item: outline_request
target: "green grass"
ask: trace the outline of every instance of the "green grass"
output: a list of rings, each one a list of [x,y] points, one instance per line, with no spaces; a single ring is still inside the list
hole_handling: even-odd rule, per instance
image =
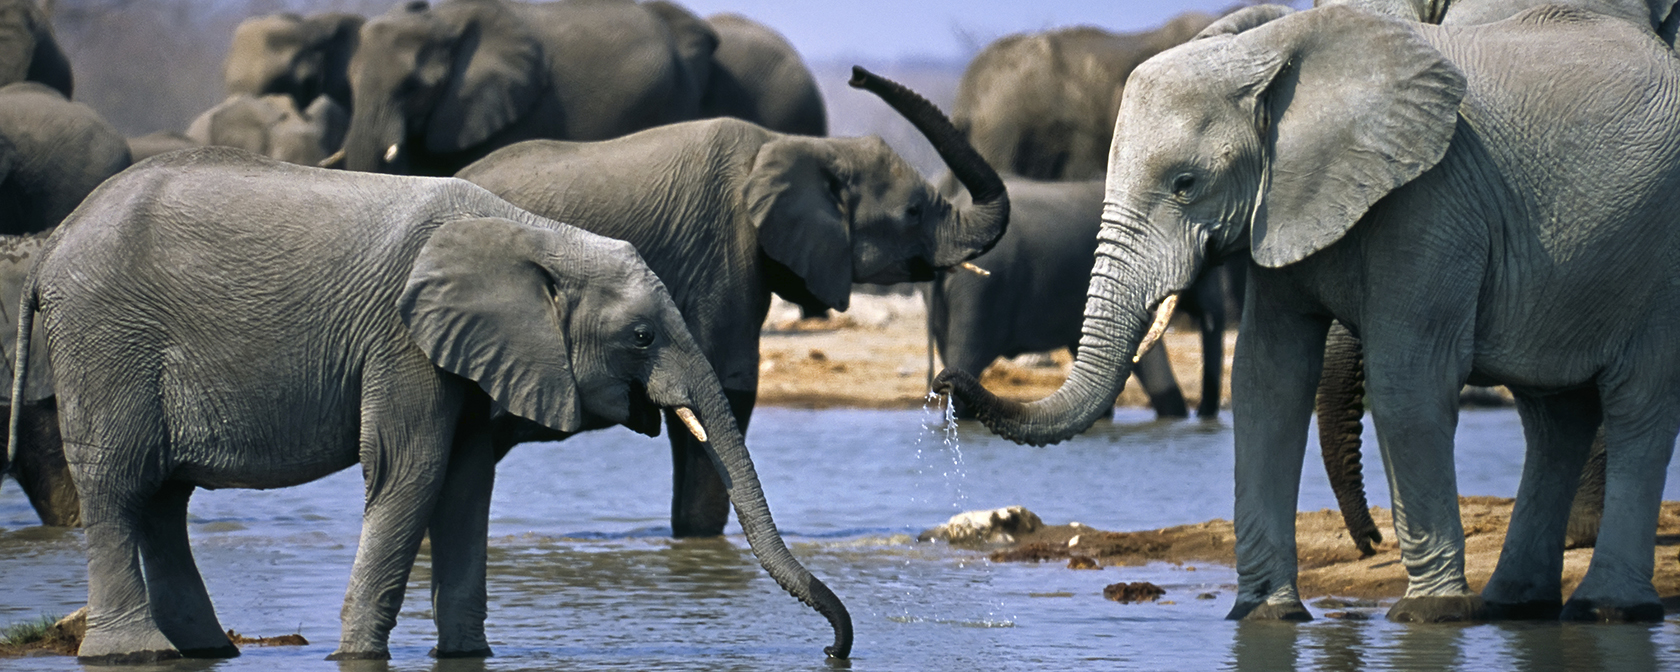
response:
[[[0,646],[20,647],[46,638],[51,628],[62,617],[42,615],[33,619],[11,624],[0,631]]]

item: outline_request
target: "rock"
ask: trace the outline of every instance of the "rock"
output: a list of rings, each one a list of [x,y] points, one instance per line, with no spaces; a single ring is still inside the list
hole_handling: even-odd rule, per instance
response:
[[[1069,560],[1067,567],[1070,569],[1083,570],[1099,570],[1103,567],[1095,560],[1086,556],[1072,556]]]
[[[1360,621],[1370,620],[1370,615],[1361,612],[1345,611],[1331,611],[1324,614],[1325,618]]]
[[[1131,583],[1117,583],[1106,586],[1103,591],[1103,595],[1106,599],[1122,603],[1153,602],[1165,594],[1165,590],[1154,584],[1147,582],[1135,582]]]
[[[310,644],[302,635],[297,633],[272,637],[253,637],[245,636],[229,628],[226,633],[230,641],[238,646],[254,645],[259,646],[306,646]]]
[[[921,533],[918,538],[921,542],[940,538],[953,545],[1011,544],[1015,542],[1018,535],[1028,534],[1042,527],[1043,523],[1039,516],[1019,505],[996,509],[965,512],[952,517],[947,523]]]
[[[1214,593],[1208,592],[1197,595],[1196,599],[1201,600],[1210,600],[1217,599],[1217,595]]]
[[[88,607],[83,606],[55,623],[49,631],[48,638],[68,642],[74,642],[77,648],[86,634]]]

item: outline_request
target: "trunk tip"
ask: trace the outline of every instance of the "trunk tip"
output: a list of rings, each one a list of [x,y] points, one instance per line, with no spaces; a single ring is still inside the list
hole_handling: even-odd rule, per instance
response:
[[[874,80],[880,80],[878,76],[859,65],[854,65],[852,69],[852,75],[848,83],[850,87],[863,89],[867,87]]]

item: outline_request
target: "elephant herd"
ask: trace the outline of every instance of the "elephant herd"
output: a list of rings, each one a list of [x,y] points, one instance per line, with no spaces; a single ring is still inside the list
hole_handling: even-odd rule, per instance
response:
[[[217,618],[187,544],[186,509],[194,489],[289,487],[359,464],[367,503],[334,660],[389,658],[388,640],[422,539],[431,538],[436,657],[485,657],[487,520],[496,462],[517,444],[618,425],[653,436],[668,427],[673,463],[672,534],[720,535],[732,507],[765,571],[831,624],[830,657],[850,655],[853,625],[844,603],[785,548],[742,439],[757,401],[759,333],[773,294],[803,306],[845,311],[853,283],[930,282],[929,331],[949,367],[935,381],[995,433],[1039,446],[1071,438],[1107,412],[1134,371],[1162,416],[1188,415],[1164,354],[1144,333],[1181,305],[1199,320],[1206,366],[1199,416],[1217,415],[1226,313],[1240,303],[1242,330],[1233,371],[1239,596],[1231,618],[1310,619],[1297,593],[1294,514],[1308,423],[1316,407],[1344,440],[1370,402],[1394,496],[1396,528],[1411,586],[1388,615],[1403,622],[1492,618],[1661,619],[1651,562],[1662,476],[1680,425],[1680,366],[1665,327],[1680,318],[1680,237],[1666,226],[1680,196],[1680,79],[1670,1],[1326,0],[1310,11],[1259,4],[1217,17],[1187,13],[1157,31],[1119,35],[1083,28],[999,40],[969,66],[951,119],[914,91],[857,67],[850,83],[891,105],[936,147],[951,175],[929,182],[878,138],[830,138],[817,84],[791,44],[766,26],[732,14],[703,19],[665,0],[408,1],[381,15],[258,16],[236,29],[223,75],[229,96],[180,132],[126,139],[72,97],[72,76],[43,13],[28,0],[0,2],[0,140],[0,299],[11,385],[6,461],[46,523],[87,527],[90,624],[78,656],[96,664],[239,655]],[[1529,438],[1521,489],[1500,568],[1479,596],[1467,586],[1451,455],[1459,388],[1466,383],[1509,385]],[[1076,351],[1069,381],[1050,398],[1025,405],[996,398],[974,376],[996,357],[1066,346]],[[1571,505],[1596,435],[1604,516],[1590,573],[1565,605],[1559,577]],[[1355,541],[1380,540],[1359,492],[1358,441],[1324,441]]]

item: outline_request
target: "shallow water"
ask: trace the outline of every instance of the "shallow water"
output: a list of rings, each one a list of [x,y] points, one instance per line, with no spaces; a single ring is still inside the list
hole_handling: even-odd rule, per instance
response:
[[[1052,523],[1078,522],[1110,530],[1144,529],[1230,517],[1232,505],[1230,422],[1150,422],[1148,413],[1129,411],[1066,444],[1050,448],[1017,447],[965,422],[960,431],[960,460],[918,411],[764,409],[756,412],[748,440],[776,520],[796,554],[846,601],[855,621],[856,641],[851,670],[1180,669],[1606,669],[1680,669],[1680,620],[1652,626],[1529,624],[1402,626],[1382,621],[1319,620],[1304,625],[1227,623],[1236,573],[1227,567],[1168,564],[1072,572],[1057,564],[991,564],[979,553],[914,542],[914,534],[962,510],[1022,504]],[[723,540],[669,540],[669,449],[665,441],[610,429],[559,443],[521,446],[500,465],[491,524],[489,635],[497,656],[485,661],[433,661],[426,555],[422,555],[392,640],[393,662],[338,665],[321,660],[336,646],[340,606],[359,532],[360,480],[356,469],[290,490],[199,492],[191,505],[193,547],[224,626],[250,635],[304,634],[308,647],[247,648],[241,658],[216,662],[178,662],[166,668],[226,670],[829,669],[820,650],[832,637],[825,620],[791,599],[759,568],[734,523]],[[81,532],[40,528],[16,484],[0,486],[0,624],[74,610],[86,601]],[[1512,496],[1521,466],[1520,425],[1513,411],[1466,411],[1461,415],[1457,471],[1462,494]],[[1104,584],[1146,580],[1165,587],[1167,604],[1119,605],[1100,597]],[[1300,500],[1304,511],[1336,506],[1311,445]],[[75,669],[72,658],[0,659],[0,669]],[[1366,452],[1371,503],[1389,504],[1375,449]],[[1664,499],[1680,499],[1672,464]]]

